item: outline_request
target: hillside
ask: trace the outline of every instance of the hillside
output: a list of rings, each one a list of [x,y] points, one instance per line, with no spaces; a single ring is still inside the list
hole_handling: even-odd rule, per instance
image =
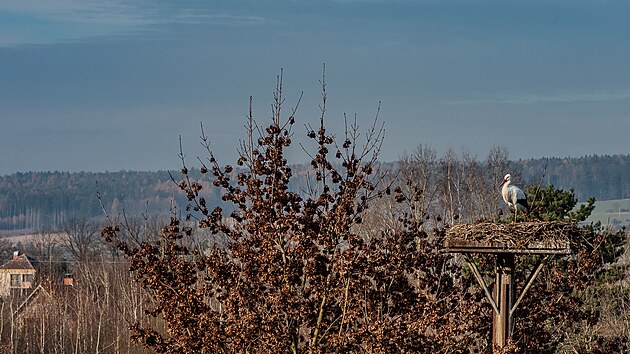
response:
[[[97,218],[105,215],[96,194],[101,193],[105,211],[116,216],[124,210],[129,215],[167,213],[174,199],[178,205],[185,205],[185,199],[167,171],[148,172],[128,171],[99,173],[85,172],[74,173],[62,172],[38,172],[18,173],[0,177],[0,230],[5,234],[14,233],[18,230],[31,230],[56,227],[73,218]],[[511,169],[521,176],[521,186],[541,183],[552,184],[563,189],[574,189],[579,201],[585,201],[587,197],[593,196],[600,201],[630,198],[630,155],[592,156],[574,158],[544,158],[513,161]],[[309,165],[293,166],[295,190],[303,189],[306,184],[306,177],[310,169]],[[214,205],[221,203],[220,196],[209,187],[204,190],[207,203]],[[203,176],[204,185],[209,186],[209,176]],[[201,174],[195,170],[191,176],[201,179]],[[171,172],[175,179],[180,178],[180,172]],[[390,169],[396,168],[393,163],[383,165]]]
[[[179,196],[176,185],[172,182],[167,171],[145,172],[120,171],[100,173],[82,172],[77,173],[59,172],[35,172],[21,173],[0,177],[0,230],[53,228],[73,218],[92,218],[104,216],[103,208],[97,196],[100,192],[106,211],[115,214],[124,210],[129,213],[149,212],[154,213],[168,210],[169,200]]]
[[[630,199],[616,199],[614,200],[607,200],[597,201],[595,204],[595,209],[586,222],[592,222],[599,221],[605,225],[611,225],[617,227],[623,226],[630,227]]]
[[[594,155],[575,158],[545,158],[522,160],[515,163],[516,167],[522,171],[522,178],[531,184],[538,183],[542,178],[545,183],[564,189],[574,189],[579,200],[583,201],[592,196],[599,200],[609,200],[630,198],[630,154],[623,155]]]

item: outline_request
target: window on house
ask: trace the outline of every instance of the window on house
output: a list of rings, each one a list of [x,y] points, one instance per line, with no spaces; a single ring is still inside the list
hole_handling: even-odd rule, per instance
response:
[[[34,274],[31,274],[28,273],[24,274],[11,274],[10,277],[10,287],[15,288],[20,288],[31,287],[34,279]]]
[[[11,274],[10,277],[10,286],[13,287],[21,287],[22,281],[22,274]]]

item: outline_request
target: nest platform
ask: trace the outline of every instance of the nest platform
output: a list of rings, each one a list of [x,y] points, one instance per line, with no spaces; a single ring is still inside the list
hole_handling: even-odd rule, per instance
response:
[[[570,254],[573,241],[581,235],[576,223],[568,222],[552,221],[550,222],[522,222],[506,224],[484,223],[454,225],[447,230],[443,251],[449,253],[502,253],[525,254]]]
[[[515,326],[514,314],[522,300],[547,261],[557,255],[567,255],[572,253],[571,247],[580,236],[580,231],[575,223],[554,221],[555,222],[522,222],[506,224],[487,223],[467,224],[453,226],[446,231],[443,252],[452,253],[461,253],[467,263],[493,309],[493,347],[504,348],[511,340]],[[540,255],[518,296],[515,281],[515,260],[517,254],[535,254]],[[495,278],[492,291],[489,287],[475,262],[474,253],[496,254],[496,264],[494,268]]]

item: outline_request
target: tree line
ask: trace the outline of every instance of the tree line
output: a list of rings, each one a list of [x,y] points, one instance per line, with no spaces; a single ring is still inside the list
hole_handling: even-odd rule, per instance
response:
[[[168,210],[169,200],[183,199],[176,193],[177,187],[172,182],[168,171],[146,172],[128,171],[98,173],[86,172],[71,173],[67,172],[38,172],[18,173],[0,177],[0,230],[29,229],[33,230],[54,229],[73,219],[82,218],[102,218],[105,212],[116,214],[125,211],[131,215],[143,213],[150,214],[161,213]],[[103,206],[97,197],[100,194],[108,204]]]
[[[73,218],[98,218],[104,216],[103,207],[97,197],[99,192],[106,202],[105,211],[109,213],[130,213],[167,214],[170,207],[169,200],[184,204],[185,198],[179,194],[177,186],[171,179],[171,175],[177,175],[177,171],[142,172],[138,171],[96,172],[31,172],[0,176],[0,230],[15,230],[26,229],[33,230],[54,228]],[[519,177],[521,185],[552,185],[565,190],[573,189],[579,201],[586,201],[588,197],[604,200],[630,198],[630,155],[596,155],[573,158],[543,158],[508,161],[500,171],[495,171],[493,177],[498,181],[508,171]],[[469,164],[483,166],[487,157],[481,159],[466,152],[458,152],[451,148],[445,152],[443,158],[438,158],[435,149],[421,143],[417,149],[428,149],[437,163],[448,163],[449,159],[457,159]],[[294,191],[304,189],[308,182],[306,178],[312,168],[307,164],[296,164],[291,167],[295,174],[290,186]],[[424,152],[414,151],[402,155],[400,161],[393,163],[379,163],[380,168],[395,172],[412,155]],[[212,204],[222,204],[221,196],[212,193],[205,198]],[[204,175],[197,169],[192,168],[190,173],[204,181]],[[493,151],[502,147],[494,147]]]
[[[592,155],[574,158],[545,158],[521,160],[514,163],[517,170],[522,171],[523,178],[531,183],[541,180],[549,184],[565,189],[574,189],[579,200],[584,201],[589,197],[593,197],[599,200],[625,199],[630,197],[630,154],[618,154],[614,155]]]

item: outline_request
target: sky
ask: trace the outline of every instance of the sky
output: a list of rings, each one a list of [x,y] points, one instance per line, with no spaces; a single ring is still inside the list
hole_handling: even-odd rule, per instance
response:
[[[371,125],[380,103],[379,118],[386,130],[380,160],[393,161],[424,143],[441,154],[450,148],[483,159],[494,145],[508,148],[511,159],[630,153],[630,1],[603,1],[325,0],[255,0],[235,1],[185,0],[0,0],[0,175],[31,171],[99,171],[179,169],[179,137],[190,165],[205,154],[199,142],[200,122],[210,139],[212,149],[221,164],[235,163],[252,96],[254,118],[262,125],[269,124],[276,80],[282,70],[285,115],[300,101],[293,133],[297,142],[306,136],[306,124],[318,125],[322,99],[321,86],[324,64],[327,95],[326,123],[330,132],[344,134],[344,116],[357,120],[363,132]],[[296,144],[289,153],[292,162],[307,162],[307,154]]]

